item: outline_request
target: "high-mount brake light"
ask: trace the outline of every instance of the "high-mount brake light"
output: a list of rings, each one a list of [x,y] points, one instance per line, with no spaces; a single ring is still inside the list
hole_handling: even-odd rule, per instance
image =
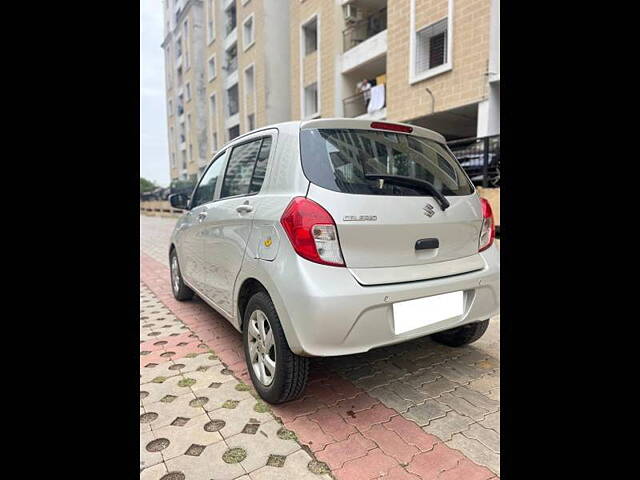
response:
[[[296,253],[306,259],[321,264],[335,266],[345,266],[340,247],[335,223],[332,217],[325,209],[315,202],[304,197],[294,197],[285,210],[280,221]]]
[[[487,199],[481,198],[482,213],[483,219],[479,240],[479,252],[485,250],[491,246],[495,237],[495,228],[494,219],[491,207]]]
[[[395,131],[405,133],[411,133],[413,130],[413,128],[409,126],[403,125],[394,124],[385,122],[379,122],[375,121],[370,124],[371,128],[384,130]]]

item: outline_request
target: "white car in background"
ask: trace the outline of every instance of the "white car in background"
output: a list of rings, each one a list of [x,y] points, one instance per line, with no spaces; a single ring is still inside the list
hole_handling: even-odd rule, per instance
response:
[[[476,190],[446,145],[444,137],[432,131],[411,125],[351,119],[323,119],[283,123],[258,129],[228,142],[216,155],[189,198],[182,194],[170,196],[172,207],[186,210],[176,225],[170,244],[171,281],[176,299],[189,300],[195,293],[242,332],[248,370],[257,392],[269,403],[280,403],[299,397],[306,386],[310,356],[332,356],[358,353],[428,335],[445,345],[460,346],[475,341],[485,332],[490,317],[500,312],[499,254],[494,242],[494,225],[490,205],[476,194]]]

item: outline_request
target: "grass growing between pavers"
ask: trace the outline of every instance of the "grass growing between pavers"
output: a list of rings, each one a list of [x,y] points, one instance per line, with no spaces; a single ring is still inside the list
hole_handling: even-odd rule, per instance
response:
[[[320,475],[321,474],[328,474],[330,473],[330,469],[326,463],[315,460],[311,460],[313,461],[310,461],[307,467],[312,473]]]
[[[239,401],[235,400],[227,400],[223,403],[222,408],[231,409],[235,409],[239,403]]]
[[[238,463],[245,459],[247,455],[247,451],[242,448],[236,447],[237,448],[232,448],[228,450],[224,453],[222,457],[223,461],[230,464],[233,463]]]
[[[277,435],[280,439],[287,440],[292,440],[297,441],[297,436],[294,431],[289,430],[284,427],[283,427],[278,430]]]
[[[270,411],[271,409],[268,404],[265,403],[265,402],[259,401],[253,406],[254,411],[258,412],[259,413],[265,413]]]
[[[189,387],[195,384],[196,382],[196,380],[191,378],[184,378],[178,382],[178,386],[181,387]]]

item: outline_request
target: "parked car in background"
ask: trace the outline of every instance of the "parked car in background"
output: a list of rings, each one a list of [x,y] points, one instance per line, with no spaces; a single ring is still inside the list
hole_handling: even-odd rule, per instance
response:
[[[500,187],[500,137],[497,136],[478,138],[450,142],[449,147],[454,155],[473,183],[478,186],[495,187]],[[484,183],[485,173],[484,166],[485,158],[485,151],[487,160],[486,181]]]
[[[499,253],[494,243],[494,221],[489,203],[478,196],[475,188],[447,147],[444,138],[433,131],[409,125],[356,119],[322,119],[283,123],[259,129],[234,139],[218,151],[191,195],[177,194],[170,196],[171,206],[186,210],[175,226],[169,250],[173,295],[182,302],[197,294],[242,333],[246,360],[251,379],[260,397],[273,404],[298,398],[305,389],[310,357],[354,354],[428,335],[449,346],[461,346],[475,341],[485,333],[490,317],[500,312]]]

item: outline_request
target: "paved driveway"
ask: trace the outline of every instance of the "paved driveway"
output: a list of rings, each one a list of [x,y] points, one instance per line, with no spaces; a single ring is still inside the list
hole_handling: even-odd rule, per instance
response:
[[[249,440],[262,438],[245,432],[232,430],[234,439],[247,457],[237,463],[242,469],[230,470],[221,456],[235,444],[221,432],[222,439],[207,445],[195,444],[209,460],[193,465],[197,456],[182,454],[176,459],[160,450],[155,462],[140,473],[156,479],[172,472],[172,478],[236,478],[246,474],[250,478],[302,478],[315,470],[314,477],[328,470],[335,478],[436,479],[489,479],[499,475],[500,445],[499,316],[493,318],[484,337],[468,347],[450,348],[434,343],[429,337],[357,355],[312,360],[309,384],[303,398],[271,409],[259,420],[249,406],[259,403],[248,391],[242,391],[243,399],[233,397],[231,387],[222,390],[210,389],[205,373],[211,369],[219,377],[221,369],[233,376],[225,378],[234,385],[251,385],[244,361],[240,334],[199,299],[181,303],[172,298],[169,282],[167,248],[175,219],[141,216],[141,295],[154,302],[156,312],[163,311],[162,317],[179,323],[177,339],[181,330],[190,332],[180,343],[171,337],[171,326],[154,337],[171,338],[159,345],[141,336],[141,373],[148,385],[154,376],[169,377],[170,363],[185,364],[183,359],[210,356],[223,363],[209,365],[196,387],[191,386],[192,400],[205,397],[208,403],[199,406],[209,421],[222,420],[210,411],[225,413],[222,404],[236,399],[244,408],[234,424],[248,426],[270,438],[278,438],[277,431],[291,432],[286,453],[274,453],[276,444],[255,445]],[[158,435],[152,420],[147,431],[141,417],[141,454]],[[176,430],[174,443],[185,446],[189,441],[182,438],[187,430]],[[166,385],[168,394],[181,398],[176,393],[178,378]],[[158,407],[161,391],[147,392]],[[146,413],[146,402],[141,397],[141,415]],[[202,417],[193,428],[202,435],[197,425],[204,422]]]

